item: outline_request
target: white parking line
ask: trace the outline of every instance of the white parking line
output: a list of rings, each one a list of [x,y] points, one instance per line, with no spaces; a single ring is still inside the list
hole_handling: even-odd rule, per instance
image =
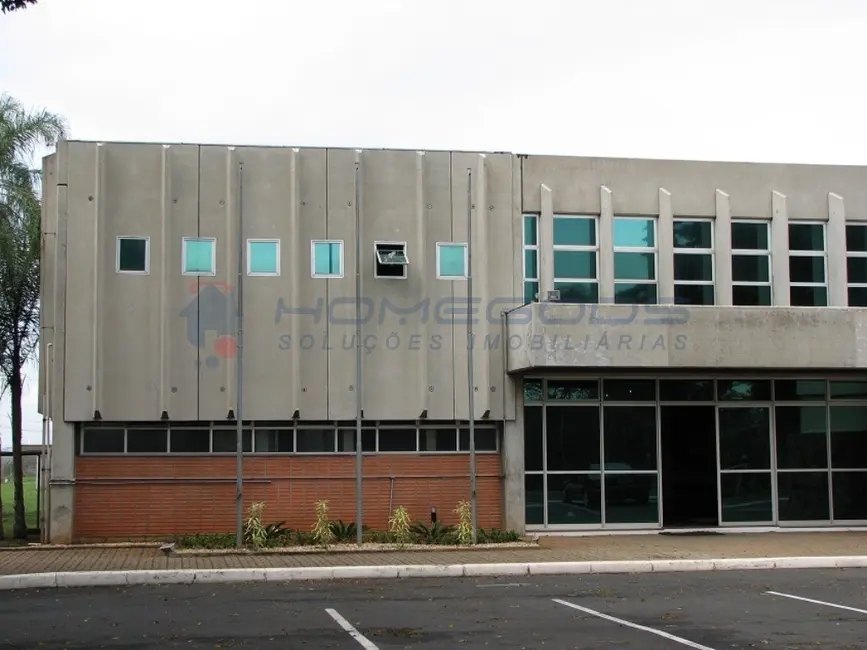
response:
[[[560,599],[552,599],[557,603],[595,616],[621,625],[654,634],[697,650],[715,650],[711,648],[665,632],[613,617]]]
[[[364,636],[362,634],[334,609],[327,608],[325,611],[354,639],[366,650],[379,650],[379,648]]]
[[[860,613],[867,614],[867,610],[816,600],[795,595],[772,591],[767,591],[766,594],[771,595],[779,596],[825,606],[851,611]]]

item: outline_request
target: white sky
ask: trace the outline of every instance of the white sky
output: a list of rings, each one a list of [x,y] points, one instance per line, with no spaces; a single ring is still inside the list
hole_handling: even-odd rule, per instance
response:
[[[867,164],[864,73],[867,56],[867,3],[863,0],[539,0],[523,3],[500,0],[323,0],[319,3],[296,0],[40,0],[37,6],[0,17],[0,89],[33,106],[43,106],[67,116],[75,139],[515,151],[521,153],[852,164]],[[34,393],[25,398],[25,439],[38,443],[41,424]],[[0,416],[0,435],[8,446],[8,421]]]

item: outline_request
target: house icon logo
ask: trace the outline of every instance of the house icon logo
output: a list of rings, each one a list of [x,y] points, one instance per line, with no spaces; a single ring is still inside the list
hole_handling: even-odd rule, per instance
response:
[[[188,305],[179,314],[186,319],[188,341],[201,350],[198,365],[213,369],[218,368],[222,359],[233,359],[237,353],[237,341],[233,331],[237,307],[234,287],[227,283],[208,281],[191,282],[190,291],[193,296]]]

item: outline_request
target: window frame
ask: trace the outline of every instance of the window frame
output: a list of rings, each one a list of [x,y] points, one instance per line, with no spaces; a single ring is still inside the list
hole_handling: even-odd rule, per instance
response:
[[[659,216],[625,215],[614,215],[611,222],[612,232],[612,264],[614,288],[613,302],[616,302],[618,284],[634,285],[641,284],[652,285],[656,287],[656,301],[652,304],[659,304]],[[616,253],[647,253],[653,253],[654,259],[654,280],[637,279],[633,280],[618,279],[616,275]],[[616,224],[618,220],[650,221],[653,225],[653,235],[654,243],[653,247],[618,246],[616,242]]]
[[[852,289],[863,289],[867,290],[867,283],[850,282],[848,268],[848,258],[867,258],[867,251],[849,251],[847,240],[846,247],[847,270],[846,275],[847,297],[847,306],[851,306],[850,291]],[[863,228],[867,231],[867,222],[863,222],[847,221],[845,224],[847,231],[850,226],[852,227]],[[860,307],[859,305],[855,305],[856,307]]]
[[[761,306],[771,306],[775,305],[773,274],[773,259],[772,224],[770,220],[748,219],[738,219],[732,218],[730,224],[730,230],[737,224],[760,224],[764,226],[767,234],[767,249],[738,249],[732,248],[730,262],[732,277],[732,288],[741,286],[746,287],[769,287],[770,301],[769,305],[757,305]],[[740,281],[733,278],[734,256],[764,257],[767,263],[768,275],[768,281]],[[757,306],[755,305],[739,305],[733,301],[733,306]],[[734,234],[730,232],[730,237]]]
[[[409,244],[405,241],[388,241],[378,240],[374,242],[374,257],[373,262],[375,279],[394,280],[408,280],[408,269],[410,262],[407,249]],[[403,254],[407,262],[401,265],[403,273],[398,276],[393,276],[381,275],[376,271],[379,265],[378,252],[378,245],[391,246],[401,246]]]
[[[191,276],[197,276],[212,277],[216,276],[216,237],[203,237],[197,236],[195,237],[183,237],[182,242],[182,275]],[[187,242],[209,242],[212,244],[211,253],[211,272],[191,271],[187,271]]]
[[[713,301],[709,306],[716,305],[717,296],[716,257],[715,249],[716,245],[715,226],[713,219],[699,217],[693,218],[684,216],[672,218],[672,259],[673,275],[676,268],[676,255],[709,255],[711,260],[711,280],[677,280],[675,276],[673,280],[675,294],[674,298],[676,299],[678,285],[687,286],[709,286],[713,288]],[[674,237],[674,228],[677,223],[706,223],[710,225],[710,248],[692,248],[678,247]]]
[[[557,244],[552,235],[553,244],[552,253],[552,265],[556,270],[556,252],[593,252],[595,260],[594,278],[562,278],[554,277],[554,289],[558,289],[558,285],[571,284],[596,284],[597,303],[598,305],[600,288],[599,283],[600,261],[599,232],[600,215],[586,214],[554,213],[552,227],[552,234],[556,232],[555,225],[557,219],[572,220],[590,220],[593,224],[595,245],[583,245]],[[537,277],[539,274],[540,258],[537,245]],[[538,219],[536,223],[538,243]]]
[[[248,238],[246,243],[247,269],[247,275],[253,277],[275,277],[281,275],[281,243],[279,239],[273,238]],[[252,249],[251,245],[257,243],[271,243],[276,244],[276,272],[253,272],[251,269],[252,257],[251,253]]]
[[[823,272],[824,282],[820,283],[810,282],[793,282],[791,278],[791,270],[789,274],[789,302],[791,306],[800,307],[816,307],[821,308],[829,306],[830,298],[829,293],[828,270],[828,255],[827,222],[814,220],[799,220],[793,221],[789,220],[787,224],[787,232],[789,239],[787,262],[791,266],[791,257],[821,257],[823,261]],[[811,251],[793,250],[791,247],[791,238],[789,228],[794,225],[818,225],[822,226],[823,247],[822,251]],[[796,305],[792,304],[792,289],[796,287],[818,287],[825,288],[825,305]]]
[[[539,288],[540,284],[539,277],[540,264],[539,249],[539,215],[531,213],[523,213],[521,223],[522,251],[521,262],[523,283],[522,281],[523,296],[526,300],[526,289],[528,283],[534,283],[537,287],[531,302],[538,302],[539,298]],[[534,278],[526,276],[527,268],[526,258],[528,251],[534,251],[536,260],[536,273]],[[526,225],[527,219],[532,219],[536,244],[527,244],[527,229]]]
[[[467,242],[436,242],[436,278],[442,280],[452,280],[456,281],[467,280],[469,275],[469,251]],[[441,250],[443,246],[454,247],[462,247],[464,252],[464,275],[460,276],[444,276],[441,272]]]
[[[345,249],[344,240],[330,239],[317,239],[311,240],[310,253],[310,260],[311,278],[318,279],[342,279],[345,275]],[[316,272],[316,244],[335,244],[339,246],[339,272],[335,274],[320,274]]]
[[[150,236],[120,235],[116,237],[116,273],[127,275],[150,275]],[[120,268],[121,256],[121,240],[133,240],[145,242],[145,266],[144,270],[123,270]]]

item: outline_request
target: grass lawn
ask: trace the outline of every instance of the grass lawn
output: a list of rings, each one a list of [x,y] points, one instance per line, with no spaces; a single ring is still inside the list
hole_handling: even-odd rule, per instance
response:
[[[33,476],[25,476],[23,480],[25,516],[29,528],[36,528],[38,524],[37,499],[37,478]],[[12,534],[14,517],[14,484],[9,476],[11,482],[0,485],[0,495],[2,495],[2,523],[6,539],[10,539]]]

